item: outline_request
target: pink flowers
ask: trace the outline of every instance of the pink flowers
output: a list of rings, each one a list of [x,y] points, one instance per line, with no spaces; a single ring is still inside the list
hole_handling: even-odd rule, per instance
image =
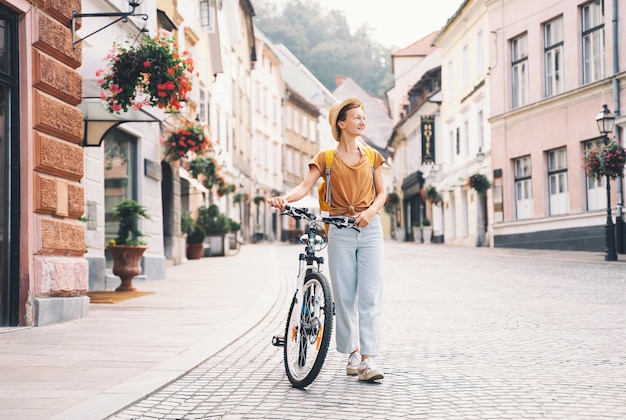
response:
[[[110,112],[117,112],[126,111],[130,108],[139,109],[145,106],[153,106],[170,111],[180,110],[181,106],[181,101],[186,100],[188,92],[192,89],[193,61],[185,52],[181,55],[178,51],[178,45],[174,38],[170,38],[164,33],[160,33],[153,38],[146,38],[142,44],[128,47],[114,43],[109,53],[104,59],[108,61],[106,67],[96,72],[97,81],[102,91],[101,97]]]
[[[583,158],[583,167],[590,178],[598,179],[604,176],[614,179],[622,175],[624,170],[625,161],[626,163],[624,147],[612,141],[605,145],[594,146],[588,150]]]
[[[179,161],[186,158],[191,159],[199,155],[204,155],[210,152],[212,145],[206,133],[207,129],[205,126],[197,125],[191,122],[186,122],[178,128],[170,132],[167,138],[162,141],[164,149],[164,160],[171,162]]]

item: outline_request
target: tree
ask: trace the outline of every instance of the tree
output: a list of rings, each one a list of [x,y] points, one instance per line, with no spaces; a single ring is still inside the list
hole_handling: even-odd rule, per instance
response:
[[[337,75],[349,76],[373,96],[384,97],[385,91],[391,87],[392,79],[390,62],[391,50],[370,39],[370,29],[366,24],[357,29],[354,34],[351,33],[344,13],[337,10],[325,10],[318,0],[294,0],[286,3],[282,11],[274,4],[262,2],[255,6],[257,26],[276,44],[284,44],[316,77],[329,90],[334,90]]]

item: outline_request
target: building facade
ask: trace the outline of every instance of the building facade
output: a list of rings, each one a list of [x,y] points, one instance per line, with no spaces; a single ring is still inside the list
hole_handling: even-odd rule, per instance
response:
[[[614,139],[621,141],[625,120],[620,111],[625,95],[623,87],[625,55],[617,53],[623,48],[623,2],[609,0],[569,1],[523,1],[487,2],[492,49],[489,58],[491,85],[490,95],[491,109],[490,124],[493,143],[493,172],[501,175],[494,182],[498,199],[494,204],[495,217],[493,228],[495,246],[600,251],[605,248],[606,194],[606,179],[594,180],[587,177],[581,165],[585,151],[589,146],[602,140],[595,119],[605,103],[617,114]],[[611,202],[618,212],[618,245],[624,253],[623,224],[620,219],[623,192],[620,179],[611,182]]]

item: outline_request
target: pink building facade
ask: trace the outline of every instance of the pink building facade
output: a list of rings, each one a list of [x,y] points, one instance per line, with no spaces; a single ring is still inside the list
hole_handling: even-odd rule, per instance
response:
[[[493,189],[493,242],[495,246],[546,249],[601,251],[605,249],[605,224],[607,220],[606,180],[590,180],[581,166],[586,148],[603,140],[596,123],[596,116],[605,104],[616,114],[615,129],[610,137],[623,144],[623,128],[626,124],[626,117],[619,114],[626,98],[624,87],[626,75],[626,35],[625,30],[626,0],[563,1],[551,0],[509,0],[487,2],[490,38],[489,57],[491,115],[489,119],[492,143]],[[623,227],[621,209],[623,202],[622,183],[619,179],[610,183],[612,215],[617,217],[617,251],[624,254]]]

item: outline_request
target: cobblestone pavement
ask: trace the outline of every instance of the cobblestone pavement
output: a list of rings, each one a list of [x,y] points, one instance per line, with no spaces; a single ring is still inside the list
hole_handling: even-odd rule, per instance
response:
[[[353,418],[504,419],[591,419],[626,418],[626,263],[604,261],[600,253],[596,261],[577,260],[569,254],[479,248],[475,249],[387,242],[383,346],[378,363],[386,372],[381,383],[361,383],[345,374],[346,356],[335,352],[333,343],[320,377],[304,391],[292,388],[285,376],[281,348],[271,347],[271,336],[283,330],[299,246],[280,247],[276,277],[282,283],[280,296],[270,315],[245,335],[174,382],[110,418],[118,420],[159,419],[213,419],[314,418],[337,419]]]

